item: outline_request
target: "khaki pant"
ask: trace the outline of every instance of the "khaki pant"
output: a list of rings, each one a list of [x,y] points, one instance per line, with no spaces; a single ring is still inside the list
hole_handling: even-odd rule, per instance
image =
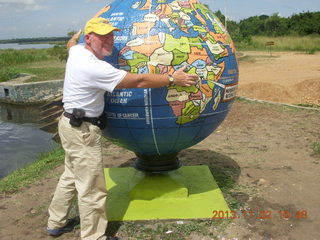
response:
[[[69,123],[69,118],[62,116],[59,122],[59,133],[63,147],[65,151],[65,168],[64,172],[61,176],[51,203],[49,207],[49,214],[48,227],[52,229],[60,228],[66,226],[68,214],[71,206],[72,200],[78,192],[78,202],[80,217],[81,235],[81,239],[89,240],[106,239],[104,235],[107,227],[106,210],[106,191],[105,180],[103,170],[101,147],[100,139],[101,137],[101,130],[96,126],[87,122],[83,122],[80,128],[72,127]]]

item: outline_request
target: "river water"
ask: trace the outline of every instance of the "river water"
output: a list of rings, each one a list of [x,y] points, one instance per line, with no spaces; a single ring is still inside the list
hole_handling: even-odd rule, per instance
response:
[[[6,44],[0,44],[0,49],[14,49],[18,50],[23,49],[28,49],[35,48],[35,49],[50,48],[54,46],[55,45],[49,44],[24,44],[12,43],[8,43]]]
[[[51,139],[52,135],[39,129],[40,123],[39,124],[40,113],[39,106],[24,106],[12,105],[0,103],[0,179],[7,175],[13,171],[21,168],[35,161],[41,153],[48,152],[58,145]]]

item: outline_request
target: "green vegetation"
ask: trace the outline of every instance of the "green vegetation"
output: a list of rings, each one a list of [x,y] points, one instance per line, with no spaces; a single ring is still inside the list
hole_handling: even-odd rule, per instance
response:
[[[1,67],[15,66],[28,63],[46,61],[49,59],[48,50],[46,49],[31,49],[19,50],[9,49],[7,50],[0,50],[0,54],[1,58],[0,59],[0,63]]]
[[[107,234],[112,235],[117,232],[121,233],[121,236],[129,240],[141,240],[152,239],[171,240],[175,240],[190,239],[190,235],[195,235],[199,237],[199,239],[202,237],[209,237],[213,239],[221,239],[217,236],[223,235],[227,227],[231,220],[215,220],[207,219],[205,220],[189,220],[177,221],[171,220],[159,221],[155,221],[123,222],[110,222],[107,230]]]
[[[0,180],[0,193],[11,192],[15,191],[30,184],[34,182],[44,175],[48,171],[63,163],[64,153],[63,148],[58,148],[52,151],[52,152],[40,155],[37,161],[23,168],[13,172],[13,173]]]
[[[313,150],[313,154],[318,155],[320,155],[320,142],[315,142],[311,143],[311,149]]]
[[[236,42],[243,41],[250,41],[250,36],[274,36],[272,37],[281,36],[303,36],[317,34],[315,35],[320,35],[320,12],[301,12],[303,13],[295,14],[286,18],[279,16],[278,12],[270,16],[266,15],[254,16],[241,20],[238,23],[234,21],[227,21],[228,30],[231,35]],[[218,18],[224,23],[225,21],[225,16],[219,11],[214,12]]]
[[[19,70],[17,68],[13,67],[9,67],[5,68],[0,68],[0,82],[9,80],[10,79],[14,78],[20,74]]]
[[[25,74],[32,75],[31,79],[29,79],[30,82],[37,81],[42,81],[60,79],[64,77],[65,66],[65,62],[60,61],[66,59],[66,51],[65,46],[57,45],[50,49],[30,49],[16,50],[12,49],[0,50],[0,82],[8,81],[13,78],[17,77],[21,74]]]
[[[60,67],[60,63],[55,61],[50,62],[54,65],[56,65],[56,67],[53,66],[49,67],[41,67],[37,68],[23,67],[19,68],[19,71],[23,73],[27,73],[33,75],[30,79],[29,79],[24,82],[37,82],[41,81],[52,80],[63,79],[65,71],[64,64],[61,66]]]
[[[276,44],[270,47],[274,50],[281,51],[303,51],[310,54],[313,54],[320,49],[319,41],[320,43],[320,12],[302,12],[304,13],[295,14],[286,18],[282,17],[277,13],[270,16],[266,15],[254,16],[241,20],[238,22],[227,20],[227,28],[238,49],[249,49],[262,50],[266,49],[266,42],[272,41]],[[220,11],[216,11],[215,15],[225,24],[225,17]]]
[[[312,104],[297,104],[295,105],[305,107],[314,108],[320,108],[320,105]]]
[[[304,52],[309,54],[313,54],[317,51],[320,51],[320,36],[310,35],[312,36],[281,36],[277,37],[255,36],[252,37],[250,43],[246,42],[237,42],[236,45],[238,49],[247,50],[265,50],[269,51],[270,49],[273,51],[299,51]],[[268,42],[274,42],[274,45],[270,46],[265,45]]]

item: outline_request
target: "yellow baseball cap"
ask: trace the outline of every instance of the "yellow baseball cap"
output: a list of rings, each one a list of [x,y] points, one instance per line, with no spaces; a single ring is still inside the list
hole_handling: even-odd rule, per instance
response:
[[[94,17],[87,22],[84,30],[84,34],[88,34],[93,32],[100,35],[105,35],[113,31],[121,31],[121,30],[112,26],[110,22],[106,19],[101,17]]]

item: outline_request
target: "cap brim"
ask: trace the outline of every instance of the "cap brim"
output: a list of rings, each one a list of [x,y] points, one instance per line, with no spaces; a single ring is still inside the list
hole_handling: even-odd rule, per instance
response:
[[[112,27],[113,28],[99,30],[91,31],[93,32],[100,35],[106,35],[114,31],[121,31],[120,29]]]

